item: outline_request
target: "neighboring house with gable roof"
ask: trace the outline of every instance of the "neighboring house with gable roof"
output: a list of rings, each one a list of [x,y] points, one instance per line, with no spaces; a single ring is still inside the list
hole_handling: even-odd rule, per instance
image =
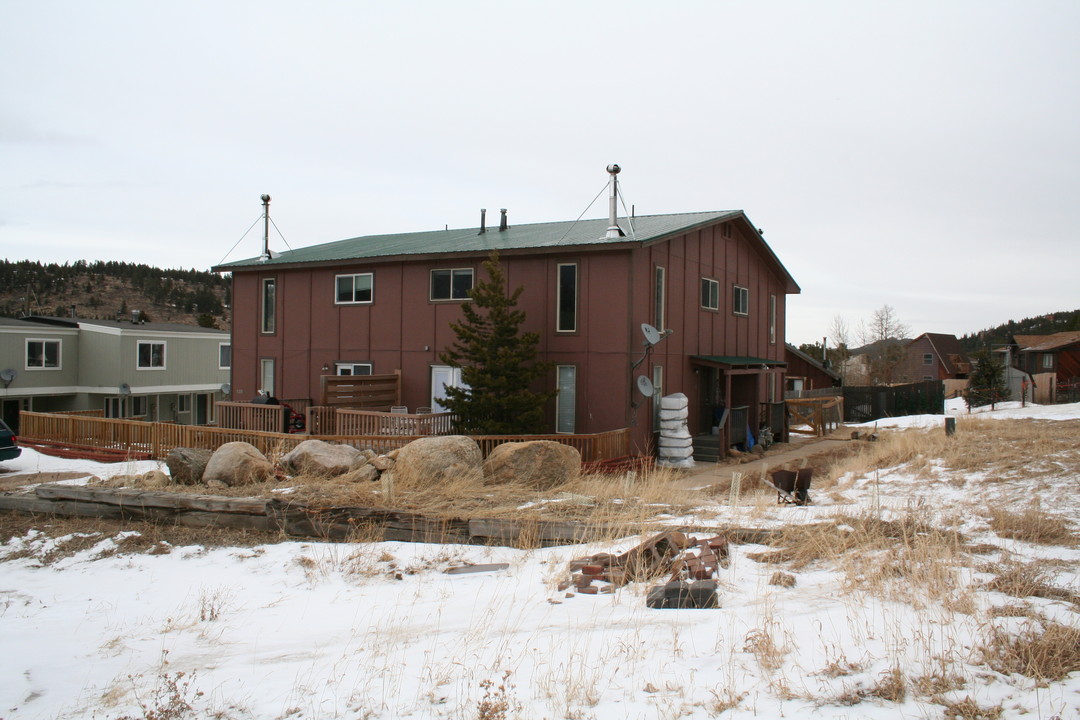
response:
[[[708,433],[721,406],[746,406],[750,427],[757,428],[763,402],[783,400],[785,358],[785,296],[800,289],[745,213],[738,210],[510,225],[504,210],[499,227],[481,227],[359,237],[221,265],[214,270],[233,273],[233,388],[235,401],[251,401],[261,389],[287,401],[309,399],[318,404],[322,374],[401,372],[403,402],[411,409],[424,405],[439,409],[446,385],[460,382],[459,370],[441,365],[438,354],[455,339],[449,324],[462,318],[460,308],[492,251],[498,251],[510,290],[523,286],[517,307],[527,314],[524,330],[540,333],[539,357],[555,366],[544,388],[560,391],[547,416],[551,432],[590,433],[631,427],[634,452],[652,447],[657,398],[679,391],[689,397],[691,433]],[[642,322],[670,332],[645,355]],[[652,399],[636,395],[635,378],[645,374],[657,389]]]
[[[841,387],[843,383],[841,375],[791,344],[785,344],[785,358],[787,362],[785,391],[788,397],[804,397],[806,393]]]
[[[128,418],[202,425],[214,419],[216,401],[225,398],[231,363],[231,346],[229,332],[185,325],[119,320],[89,320],[32,316],[20,319],[0,318],[0,408],[6,423],[17,427],[19,411],[56,412],[100,409],[106,417]]]
[[[961,346],[955,335],[938,333],[924,333],[907,343],[905,347],[905,363],[901,372],[901,380],[905,382],[917,382],[931,380],[966,380],[972,369],[972,362]]]
[[[1060,385],[1080,385],[1080,331],[1067,331],[1046,335],[1015,335],[1010,345],[1011,362],[1014,367],[1030,374],[1040,390],[1037,394],[1037,401],[1051,401],[1055,396],[1048,386],[1050,379]]]

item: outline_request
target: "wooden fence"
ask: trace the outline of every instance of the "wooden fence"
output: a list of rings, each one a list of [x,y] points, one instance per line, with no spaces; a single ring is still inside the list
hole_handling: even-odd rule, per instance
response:
[[[791,416],[789,432],[823,436],[833,431],[842,424],[844,417],[844,397],[823,397],[819,398],[790,399],[785,401]],[[809,426],[808,430],[800,426]]]
[[[400,369],[391,374],[381,375],[359,375],[349,376],[327,375],[321,376],[321,396],[320,405],[325,406],[359,409],[389,411],[391,407],[401,405],[401,374]]]
[[[378,412],[362,410],[340,409],[336,411],[335,434],[367,436],[376,435],[395,435],[416,436],[453,434],[457,415],[451,412],[418,414]]]
[[[285,407],[277,404],[266,404],[219,401],[217,405],[217,416],[218,424],[221,428],[236,429],[248,429],[267,432],[280,432],[285,430]]]
[[[374,435],[296,434],[216,427],[184,425],[29,412],[23,411],[20,417],[20,434],[28,443],[37,440],[84,448],[101,448],[143,454],[163,460],[172,448],[184,447],[214,450],[227,442],[240,441],[248,442],[268,456],[286,453],[304,440],[313,439],[371,449],[383,454],[415,440],[417,436],[378,434]],[[474,436],[485,456],[496,445],[510,441],[552,440],[576,447],[581,452],[583,462],[606,460],[629,455],[629,429],[625,428],[606,432],[586,435]]]

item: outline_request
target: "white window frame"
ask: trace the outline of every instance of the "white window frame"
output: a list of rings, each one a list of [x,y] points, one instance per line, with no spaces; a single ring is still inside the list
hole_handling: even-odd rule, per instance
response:
[[[749,288],[733,283],[733,314],[744,316],[749,316]]]
[[[429,300],[433,302],[449,302],[470,300],[469,293],[475,285],[475,274],[473,268],[435,268],[430,271],[429,276]],[[449,273],[449,293],[446,297],[436,296],[435,289],[435,281],[436,273]],[[464,295],[455,295],[455,279],[467,274],[469,278],[469,286]]]
[[[339,305],[353,305],[372,304],[374,296],[374,281],[372,272],[362,273],[340,274],[335,276],[334,291],[334,304]],[[349,280],[351,299],[343,300],[341,297],[343,280]],[[358,282],[362,278],[366,278],[367,288],[358,287]],[[358,295],[366,291],[369,299],[357,299]]]
[[[932,366],[934,363],[934,357],[932,353],[923,353],[923,366]]]
[[[665,329],[666,321],[666,269],[661,266],[656,266],[654,270],[654,317],[655,327],[662,332]]]
[[[1042,353],[1042,369],[1047,370],[1052,370],[1054,367],[1054,355],[1051,353]]]
[[[261,334],[274,334],[276,331],[276,304],[277,300],[276,283],[276,277],[270,277],[268,278],[262,278],[260,288],[260,330]]]
[[[578,331],[578,300],[580,287],[578,263],[558,263],[556,277],[556,333],[573,333]],[[573,327],[562,327],[564,309],[563,304],[563,268],[573,268],[574,277],[573,306],[570,310],[572,314]]]
[[[573,434],[576,430],[576,375],[577,367],[573,365],[556,365],[556,380],[558,392],[556,396],[556,433],[563,434]],[[570,392],[565,393],[563,384],[564,373],[568,376]]]
[[[720,286],[720,281],[702,276],[700,286],[700,295],[701,307],[706,310],[719,311]],[[705,296],[708,292],[708,297]]]
[[[777,328],[777,298],[776,294],[769,294],[769,344],[776,344]]]
[[[163,340],[137,340],[136,363],[136,369],[142,371],[162,371],[167,369],[167,343]],[[144,365],[142,362],[142,350],[143,346],[151,346],[150,355],[150,364]],[[160,361],[160,365],[152,364],[154,357],[152,348],[156,345],[161,345]]]
[[[27,338],[24,347],[24,366],[27,371],[50,371],[62,369],[62,340],[53,338]],[[31,365],[30,348],[31,344],[41,344],[41,353],[40,351],[41,364]],[[45,349],[47,345],[56,345],[56,365],[50,365],[46,364],[47,353]]]
[[[231,352],[231,343],[219,343],[218,348],[218,370],[227,370],[231,369],[231,361],[232,357]],[[224,352],[225,352],[226,347],[228,356],[226,364],[222,362]]]
[[[274,358],[260,358],[259,363],[259,385],[258,390],[266,390],[272,397],[275,393],[274,385],[276,381],[276,364]],[[265,387],[268,378],[270,387]]]
[[[149,407],[148,397],[139,395],[140,396],[131,396],[129,400],[130,404],[130,417],[146,417]]]
[[[358,363],[343,362],[339,363],[335,363],[335,374],[339,376],[346,376],[369,375],[373,375],[373,368],[372,363]],[[365,371],[363,372],[357,372],[357,368]]]

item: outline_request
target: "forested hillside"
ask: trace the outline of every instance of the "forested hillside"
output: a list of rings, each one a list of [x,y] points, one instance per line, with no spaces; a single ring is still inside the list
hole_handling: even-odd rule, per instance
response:
[[[962,336],[960,342],[965,351],[970,353],[988,346],[997,346],[1007,343],[1013,335],[1041,335],[1067,331],[1080,330],[1080,310],[1072,310],[1052,313],[1018,321],[1012,321],[974,333]]]
[[[17,317],[27,314],[69,317],[73,314],[84,319],[112,319],[121,313],[126,317],[139,310],[146,320],[229,328],[228,309],[231,303],[229,279],[213,273],[193,270],[162,269],[145,265],[121,262],[83,261],[62,264],[3,260],[0,264],[0,316]]]

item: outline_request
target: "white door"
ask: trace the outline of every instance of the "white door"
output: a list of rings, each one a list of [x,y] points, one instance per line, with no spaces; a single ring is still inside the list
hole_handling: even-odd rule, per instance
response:
[[[461,379],[461,369],[449,366],[431,366],[431,401],[430,406],[433,412],[447,412],[448,410],[440,401],[447,397],[446,387],[468,388]]]

